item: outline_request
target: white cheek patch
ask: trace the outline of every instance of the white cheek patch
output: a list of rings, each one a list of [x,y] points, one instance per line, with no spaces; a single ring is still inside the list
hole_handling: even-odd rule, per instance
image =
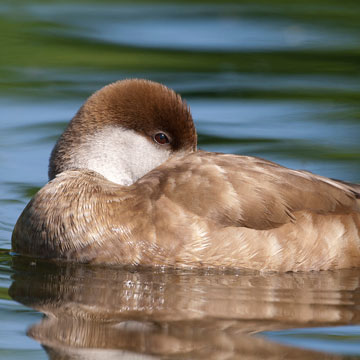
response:
[[[157,145],[149,139],[132,130],[125,129],[120,127],[108,127],[97,133],[88,137],[86,141],[72,154],[71,166],[73,167],[90,169],[99,173],[111,181],[123,185],[131,185],[141,177],[167,160],[170,156],[170,150]]]

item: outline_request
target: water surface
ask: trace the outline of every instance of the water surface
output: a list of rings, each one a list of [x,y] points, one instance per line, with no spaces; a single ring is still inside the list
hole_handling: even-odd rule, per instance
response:
[[[297,0],[201,2],[137,2],[76,0],[71,2],[3,0],[0,9],[0,222],[0,359],[111,358],[319,358],[330,359],[359,355],[359,270],[299,274],[217,273],[92,268],[81,266],[53,265],[9,256],[11,232],[17,218],[33,194],[47,182],[47,162],[54,142],[76,111],[90,94],[109,82],[131,77],[145,78],[164,83],[182,94],[191,108],[199,134],[199,147],[209,150],[260,156],[293,168],[302,168],[322,175],[360,183],[360,4],[356,1]]]

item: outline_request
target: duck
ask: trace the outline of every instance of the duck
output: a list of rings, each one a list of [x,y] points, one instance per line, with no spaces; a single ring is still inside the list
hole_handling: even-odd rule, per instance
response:
[[[197,135],[189,106],[177,93],[162,84],[142,79],[126,79],[107,85],[90,96],[70,122],[53,148],[49,163],[49,182],[30,200],[17,221],[12,234],[12,249],[15,254],[53,261],[65,261],[95,265],[201,269],[247,269],[259,271],[288,272],[330,270],[360,266],[360,185],[327,178],[302,170],[294,170],[261,158],[203,151],[197,148]]]

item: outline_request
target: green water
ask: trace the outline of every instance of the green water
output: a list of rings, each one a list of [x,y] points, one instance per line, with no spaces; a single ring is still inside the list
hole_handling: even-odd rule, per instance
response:
[[[261,156],[293,168],[302,168],[322,175],[360,183],[360,3],[356,1],[315,0],[309,1],[184,1],[175,3],[140,1],[3,1],[0,7],[0,250],[0,359],[14,359],[173,358],[328,358],[360,356],[359,317],[359,292],[360,272],[356,270],[302,274],[163,273],[89,268],[82,266],[55,267],[39,263],[29,263],[9,255],[11,232],[17,218],[29,199],[47,180],[47,163],[52,146],[66,124],[89,95],[107,83],[129,77],[145,78],[161,82],[181,93],[191,107],[199,135],[199,146],[207,150]],[[321,327],[317,333],[303,333],[301,328]],[[330,326],[345,325],[345,329],[334,335]]]

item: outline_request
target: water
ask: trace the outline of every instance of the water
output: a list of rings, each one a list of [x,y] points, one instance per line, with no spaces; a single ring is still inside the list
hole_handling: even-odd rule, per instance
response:
[[[200,147],[209,150],[261,156],[293,168],[302,168],[327,176],[360,183],[360,4],[356,1],[274,1],[200,2],[160,3],[77,0],[67,4],[59,1],[4,1],[0,5],[0,272],[0,359],[75,359],[124,358],[128,359],[177,358],[325,358],[360,357],[359,292],[360,271],[356,270],[300,274],[210,273],[93,268],[69,265],[53,265],[9,256],[11,232],[17,217],[30,198],[47,180],[47,163],[52,146],[66,124],[86,98],[93,92],[109,82],[130,77],[141,77],[161,82],[181,93],[191,107],[199,134]]]

